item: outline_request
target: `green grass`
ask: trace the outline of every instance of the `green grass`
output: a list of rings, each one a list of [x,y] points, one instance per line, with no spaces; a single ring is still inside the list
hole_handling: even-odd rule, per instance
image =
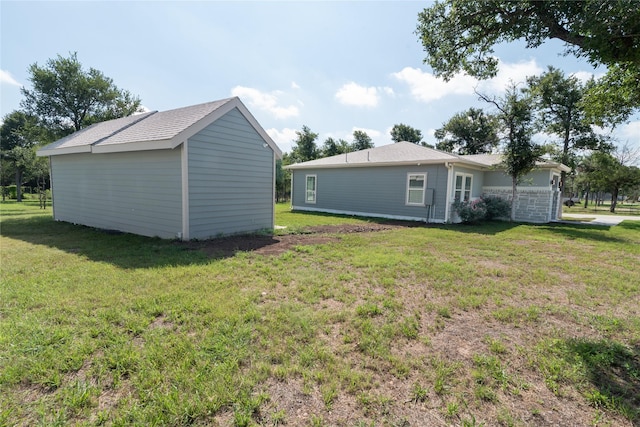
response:
[[[452,425],[543,425],[547,406],[574,423],[640,423],[640,222],[625,222],[615,227],[585,227],[573,224],[536,225],[493,223],[477,226],[433,226],[336,235],[330,244],[301,244],[275,257],[249,252],[214,258],[179,242],[102,231],[53,221],[50,209],[39,211],[36,201],[1,203],[0,365],[0,425],[405,425],[440,419]],[[370,219],[290,212],[287,205],[278,204],[276,224],[288,227],[277,233],[305,233],[317,225],[366,224]]]
[[[598,206],[594,203],[590,201],[588,207],[584,209],[584,200],[580,203],[578,203],[572,207],[563,206],[563,218],[565,215],[569,216],[572,214],[588,214],[607,215],[640,216],[640,203],[637,202],[633,203],[626,202],[626,203],[617,202],[615,213],[610,213],[610,202],[606,202]]]
[[[356,224],[365,224],[373,221],[371,219],[344,215],[338,215],[310,212],[302,213],[296,212],[292,212],[289,203],[278,203],[276,206],[276,227],[286,227],[284,231],[276,231],[280,234],[302,232],[309,227],[327,225]]]

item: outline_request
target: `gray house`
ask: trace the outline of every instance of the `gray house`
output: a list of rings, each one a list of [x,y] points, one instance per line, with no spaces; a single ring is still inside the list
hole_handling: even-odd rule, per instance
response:
[[[54,219],[88,226],[162,238],[205,239],[214,236],[248,232],[274,228],[275,161],[282,156],[281,151],[239,99],[236,97],[163,112],[150,112],[95,124],[40,149],[37,154],[49,157],[52,187]]]
[[[363,216],[442,223],[460,221],[451,207],[455,200],[473,200],[485,195],[493,195],[511,200],[511,178],[498,168],[501,159],[499,155],[479,155],[461,156],[432,149],[406,142],[400,142],[371,149],[354,152],[291,165],[286,168],[292,171],[292,210],[315,211]],[[535,170],[528,175],[517,188],[516,209],[516,221],[543,223],[558,219],[560,210],[559,186],[561,171],[569,171],[567,166],[549,162],[539,162]]]

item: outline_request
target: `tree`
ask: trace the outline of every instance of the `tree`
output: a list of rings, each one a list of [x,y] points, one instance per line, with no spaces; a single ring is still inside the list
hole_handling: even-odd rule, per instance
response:
[[[283,169],[283,165],[285,164],[287,153],[285,153],[282,159],[276,159],[276,202],[285,201],[290,193],[290,171]]]
[[[609,192],[611,196],[610,212],[615,213],[618,197],[621,190],[632,190],[636,187],[640,186],[640,168],[635,166],[625,165],[625,147],[617,152],[617,157],[609,153],[595,152],[589,157],[589,162],[593,164],[593,168],[585,172],[591,185],[598,189]]]
[[[512,179],[512,190],[511,221],[515,220],[517,185],[521,179],[532,170],[544,152],[541,146],[533,143],[532,138],[534,129],[533,122],[533,112],[530,100],[519,92],[516,85],[511,83],[504,96],[500,99],[478,93],[480,99],[493,105],[498,110],[497,117],[504,135],[503,159],[501,165]]]
[[[592,173],[596,170],[597,166],[591,155],[581,157],[576,166],[576,175],[574,180],[574,184],[583,191],[584,197],[584,208],[588,208],[589,197],[595,189],[592,180],[593,178]]]
[[[374,145],[370,136],[365,132],[361,130],[355,130],[353,133],[354,140],[351,147],[353,151],[358,151],[373,148]]]
[[[425,62],[431,66],[435,74],[448,80],[461,71],[481,79],[495,76],[498,69],[498,60],[494,55],[494,46],[500,43],[524,39],[528,48],[537,48],[549,39],[559,39],[566,43],[565,53],[587,58],[593,65],[605,65],[611,67],[609,73],[598,83],[599,89],[617,92],[608,100],[615,102],[611,107],[617,111],[606,117],[614,124],[627,119],[630,111],[640,107],[640,85],[636,84],[640,76],[640,8],[635,0],[606,1],[596,0],[564,1],[460,0],[442,0],[419,12],[416,33],[419,37],[426,53]],[[618,81],[621,85],[617,87],[607,87],[607,81]],[[593,100],[607,101],[602,93]],[[631,78],[619,78],[625,75]]]
[[[15,173],[15,177],[17,202],[22,202],[22,194],[21,189],[24,177],[35,164],[35,152],[33,148],[40,143],[42,135],[42,130],[38,127],[36,118],[21,111],[16,110],[6,115],[3,119],[3,123],[0,129],[0,154],[6,161],[6,166]]]
[[[29,68],[32,89],[22,88],[24,98],[20,105],[26,112],[39,118],[43,126],[49,130],[56,138],[80,129],[94,123],[130,115],[140,110],[141,100],[129,92],[118,88],[111,78],[106,77],[101,71],[91,68],[86,72],[77,58],[77,54],[73,53],[67,58],[58,55],[56,59],[49,59],[44,67],[34,63]]]
[[[319,134],[311,132],[309,126],[303,125],[302,130],[296,132],[297,137],[292,148],[290,157],[293,163],[313,160],[318,158],[320,153],[315,142]]]
[[[582,107],[590,121],[600,126],[608,124],[617,124],[626,121],[640,104],[640,91],[639,87],[640,73],[640,66],[634,67],[628,64],[623,66],[617,65],[610,65],[607,74],[600,78],[597,82],[592,80],[587,85],[582,103]]]
[[[527,90],[531,96],[539,113],[540,126],[546,133],[560,137],[560,149],[555,157],[557,161],[570,167],[575,170],[578,150],[610,149],[603,138],[595,134],[589,122],[586,118],[582,103],[585,92],[584,86],[574,77],[566,77],[562,71],[550,66],[546,72],[539,76],[529,77]],[[563,171],[561,180],[563,188],[566,181],[566,172]]]
[[[444,123],[442,127],[436,130],[434,134],[439,141],[436,145],[437,149],[449,152],[455,152],[461,155],[491,153],[497,146],[499,142],[498,132],[498,122],[494,116],[485,114],[482,109],[471,108],[464,112],[455,114],[448,122]]]
[[[344,153],[350,151],[350,148],[348,142],[340,138],[337,142],[333,137],[328,137],[323,144],[321,151],[321,157],[328,157]]]
[[[422,142],[422,136],[421,131],[410,126],[401,123],[393,126],[390,132],[392,141],[397,142],[405,141],[425,145]]]

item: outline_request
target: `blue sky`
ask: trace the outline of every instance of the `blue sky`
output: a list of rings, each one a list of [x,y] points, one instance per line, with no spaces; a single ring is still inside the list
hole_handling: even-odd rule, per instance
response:
[[[466,76],[459,76],[447,83],[433,77],[431,69],[423,63],[424,53],[415,32],[418,14],[430,1],[285,1],[281,2],[213,1],[188,2],[116,1],[46,1],[34,2],[1,0],[0,5],[0,62],[1,117],[19,107],[21,85],[29,87],[28,66],[34,63],[44,65],[48,59],[75,52],[85,68],[94,67],[113,79],[117,86],[138,95],[147,109],[161,111],[236,96],[240,98],[283,151],[289,152],[296,132],[306,125],[320,136],[316,142],[320,147],[327,137],[343,138],[351,142],[354,129],[366,130],[377,146],[391,143],[389,131],[394,124],[403,123],[421,130],[426,142],[436,143],[432,133],[454,114],[472,107],[490,108],[473,94],[474,87],[485,93],[500,95],[508,81],[523,82],[526,76],[539,74],[551,65],[582,78],[602,74],[605,69],[595,69],[586,61],[563,55],[563,43],[552,41],[535,50],[525,49],[522,43],[497,46],[496,53],[501,62],[501,73],[492,81],[478,82]],[[640,146],[640,115],[636,114],[629,123],[616,128],[613,134],[622,142]]]

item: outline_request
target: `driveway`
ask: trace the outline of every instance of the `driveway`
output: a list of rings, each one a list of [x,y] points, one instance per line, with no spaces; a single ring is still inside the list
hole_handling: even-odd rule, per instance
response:
[[[579,222],[582,224],[603,225],[608,226],[612,226],[617,225],[621,222],[627,220],[636,221],[640,221],[640,216],[630,216],[608,215],[584,214],[575,214],[563,212],[563,217],[576,218],[595,218],[589,222]],[[566,222],[574,222],[570,220],[565,220],[563,219],[559,221]]]

